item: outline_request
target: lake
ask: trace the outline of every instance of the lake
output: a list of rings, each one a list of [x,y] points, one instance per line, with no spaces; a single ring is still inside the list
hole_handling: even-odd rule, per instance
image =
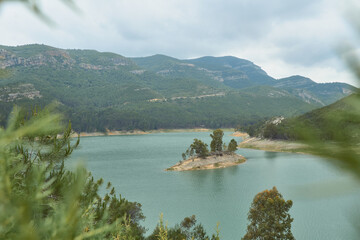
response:
[[[257,193],[275,186],[286,200],[290,199],[294,202],[289,214],[295,219],[292,225],[292,231],[296,239],[360,239],[353,224],[360,212],[358,201],[360,194],[359,188],[351,177],[329,165],[326,161],[309,155],[284,153],[274,153],[257,150],[241,149],[236,152],[249,159],[246,163],[229,168],[199,171],[175,172],[167,172],[163,170],[181,160],[181,155],[196,137],[210,144],[211,139],[208,132],[185,132],[183,133],[163,133],[142,135],[122,136],[82,137],[79,149],[73,152],[71,160],[83,160],[88,169],[92,172],[95,178],[102,178],[106,181],[111,181],[117,192],[130,201],[136,201],[142,204],[142,209],[146,218],[143,224],[148,230],[147,235],[151,233],[158,221],[160,213],[164,213],[164,220],[168,222],[168,226],[172,226],[188,216],[196,215],[198,222],[202,223],[208,233],[214,233],[217,222],[219,222],[221,240],[239,240],[245,233],[248,222],[247,216],[252,200]],[[240,142],[241,138],[231,137],[229,132],[225,132],[224,141],[228,143],[233,138]]]

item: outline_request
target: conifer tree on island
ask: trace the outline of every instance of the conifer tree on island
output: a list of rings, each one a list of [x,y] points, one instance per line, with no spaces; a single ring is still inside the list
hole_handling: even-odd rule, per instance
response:
[[[211,135],[210,133],[210,135],[212,139],[210,146],[211,150],[209,153],[208,145],[202,141],[198,139],[195,138],[193,142],[186,151],[187,152],[182,153],[182,157],[184,161],[185,160],[189,157],[193,157],[194,155],[201,158],[205,158],[212,155],[223,156],[223,154],[233,154],[237,149],[237,145],[238,145],[235,139],[231,140],[228,146],[224,143],[223,144],[223,140],[224,132],[220,129],[215,129]]]
[[[193,143],[190,146],[191,150],[189,151],[195,152],[199,157],[204,158],[209,155],[208,152],[208,145],[203,142],[200,140],[195,138]]]
[[[227,150],[230,152],[235,152],[237,149],[237,143],[235,139],[231,139],[231,140],[228,146]]]
[[[217,129],[213,131],[213,134],[210,134],[210,135],[212,139],[210,146],[211,148],[211,152],[222,152],[223,148],[222,150],[223,143],[222,139],[224,134],[222,130],[221,129]]]
[[[291,240],[295,239],[291,231],[291,224],[293,220],[288,212],[293,204],[291,200],[285,201],[282,196],[274,186],[271,190],[266,190],[257,194],[254,198],[248,214],[248,219],[250,223],[247,228],[247,232],[242,239],[245,240],[252,240],[256,239],[267,240],[273,240],[277,239],[286,240]]]

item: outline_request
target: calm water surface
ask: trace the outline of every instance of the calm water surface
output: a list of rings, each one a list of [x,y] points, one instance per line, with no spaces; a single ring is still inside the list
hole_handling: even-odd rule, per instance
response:
[[[356,212],[359,212],[358,200],[360,196],[360,191],[346,188],[354,185],[354,181],[348,176],[329,165],[324,161],[312,156],[298,154],[278,153],[277,154],[263,151],[241,149],[237,151],[248,159],[246,163],[238,166],[222,169],[199,171],[177,172],[166,172],[162,170],[181,160],[181,153],[185,151],[196,137],[210,144],[209,133],[193,133],[166,133],[130,136],[85,137],[81,139],[80,148],[73,153],[72,159],[81,159],[96,178],[103,178],[106,182],[110,180],[118,192],[128,200],[140,202],[146,219],[142,224],[149,230],[147,234],[151,233],[157,223],[160,213],[164,213],[164,217],[170,227],[180,222],[183,218],[195,214],[199,222],[201,222],[209,233],[213,233],[217,222],[220,222],[221,239],[226,240],[240,239],[245,234],[247,222],[247,214],[253,198],[259,192],[276,186],[285,199],[291,199],[294,203],[290,213],[293,218],[292,231],[296,239],[359,239],[353,224]],[[331,189],[336,187],[337,191],[346,190],[347,194],[331,194],[332,191],[324,190],[320,193],[317,189]],[[228,143],[231,138],[230,133],[225,133],[224,140]],[[323,197],[318,197],[313,194],[318,193]],[[240,142],[240,137],[235,139]]]

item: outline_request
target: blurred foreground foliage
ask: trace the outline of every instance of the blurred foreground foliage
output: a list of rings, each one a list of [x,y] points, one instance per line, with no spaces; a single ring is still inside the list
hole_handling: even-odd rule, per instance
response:
[[[298,139],[308,145],[307,151],[313,154],[329,159],[331,163],[339,167],[348,171],[360,180],[360,89],[358,88],[356,92],[349,96],[329,106],[310,112],[299,117],[293,122],[288,125],[286,130],[282,129],[280,123],[280,132],[293,132],[292,138]],[[343,60],[356,78],[357,86],[360,86],[360,57],[358,54],[357,47],[347,44],[342,44],[339,52]],[[360,32],[360,18],[350,20],[355,27],[355,31]],[[354,8],[353,12],[359,12],[359,8]],[[288,129],[294,129],[291,131]]]
[[[27,8],[44,22],[48,24],[49,25],[53,25],[55,24],[50,17],[49,18],[47,14],[45,14],[41,7],[41,0],[0,0],[0,5],[2,5],[5,3],[20,3],[27,7]],[[79,10],[76,6],[74,1],[72,0],[60,0],[59,1],[68,6],[73,10]]]
[[[196,224],[197,221],[195,215],[193,215],[190,217],[186,217],[180,224],[176,224],[174,227],[170,228],[164,223],[163,219],[163,215],[161,213],[159,222],[151,235],[146,240],[220,240],[220,235],[219,231],[218,224],[216,229],[216,233],[211,236],[211,238],[208,236],[204,228],[201,224]]]
[[[257,137],[275,140],[281,140],[300,141],[307,147],[300,150],[332,160],[331,163],[346,169],[359,178],[360,178],[360,93],[357,92],[334,103],[328,106],[315,110],[294,118],[285,119],[280,122],[279,117],[268,120],[261,121],[256,124],[240,128],[240,130],[245,131],[252,137]],[[357,67],[360,69],[360,65]]]
[[[77,166],[72,172],[64,167],[64,161],[79,144],[79,140],[71,142],[71,123],[63,130],[60,115],[51,112],[50,108],[40,111],[34,110],[30,117],[26,118],[16,107],[9,118],[7,129],[0,128],[0,239],[83,239],[87,238],[96,239],[143,239],[144,229],[139,223],[144,217],[141,211],[141,204],[134,202],[130,202],[116,194],[110,183],[106,186],[109,191],[104,197],[100,197],[98,193],[99,188],[103,183],[102,179],[95,181],[89,172],[81,166]]]
[[[340,167],[349,171],[357,177],[360,178],[360,105],[360,94],[357,93],[347,99],[349,105],[354,107],[352,111],[341,111],[341,115],[336,113],[327,116],[322,128],[310,124],[304,123],[299,124],[296,128],[297,133],[302,141],[308,145],[308,151],[313,154],[332,160],[331,162]],[[328,136],[330,139],[324,139],[324,136]]]
[[[99,196],[99,190],[103,183],[102,178],[96,181],[86,169],[80,165],[74,169],[70,170],[65,167],[65,161],[79,145],[80,138],[72,140],[71,122],[64,128],[61,115],[54,113],[53,106],[40,111],[34,108],[29,114],[15,107],[11,114],[6,128],[0,128],[0,239],[109,239],[139,240],[144,239],[145,229],[139,224],[144,218],[139,203],[128,201],[120,195],[116,195],[114,187],[109,182],[106,187],[107,191],[105,195]],[[184,219],[182,223],[172,228],[163,227],[163,219],[147,239],[196,240],[203,240],[210,239],[201,224],[196,224],[195,216]],[[210,238],[215,240],[219,239],[219,232]]]

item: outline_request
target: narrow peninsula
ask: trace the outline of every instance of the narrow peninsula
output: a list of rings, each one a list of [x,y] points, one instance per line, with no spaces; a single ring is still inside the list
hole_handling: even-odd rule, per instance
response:
[[[309,153],[309,148],[306,144],[294,141],[284,140],[280,140],[268,139],[256,137],[248,137],[242,142],[237,146],[240,148],[244,148],[260,150],[274,152],[280,152],[301,153]]]
[[[233,138],[228,145],[224,144],[222,139],[224,134],[221,128],[213,131],[210,135],[212,139],[210,146],[211,151],[209,153],[208,145],[198,139],[194,139],[194,141],[186,151],[186,152],[182,154],[183,160],[169,168],[165,169],[167,171],[181,171],[198,170],[202,170],[222,168],[228,167],[240,164],[246,162],[246,158],[240,155],[235,153],[237,147],[237,143]]]

